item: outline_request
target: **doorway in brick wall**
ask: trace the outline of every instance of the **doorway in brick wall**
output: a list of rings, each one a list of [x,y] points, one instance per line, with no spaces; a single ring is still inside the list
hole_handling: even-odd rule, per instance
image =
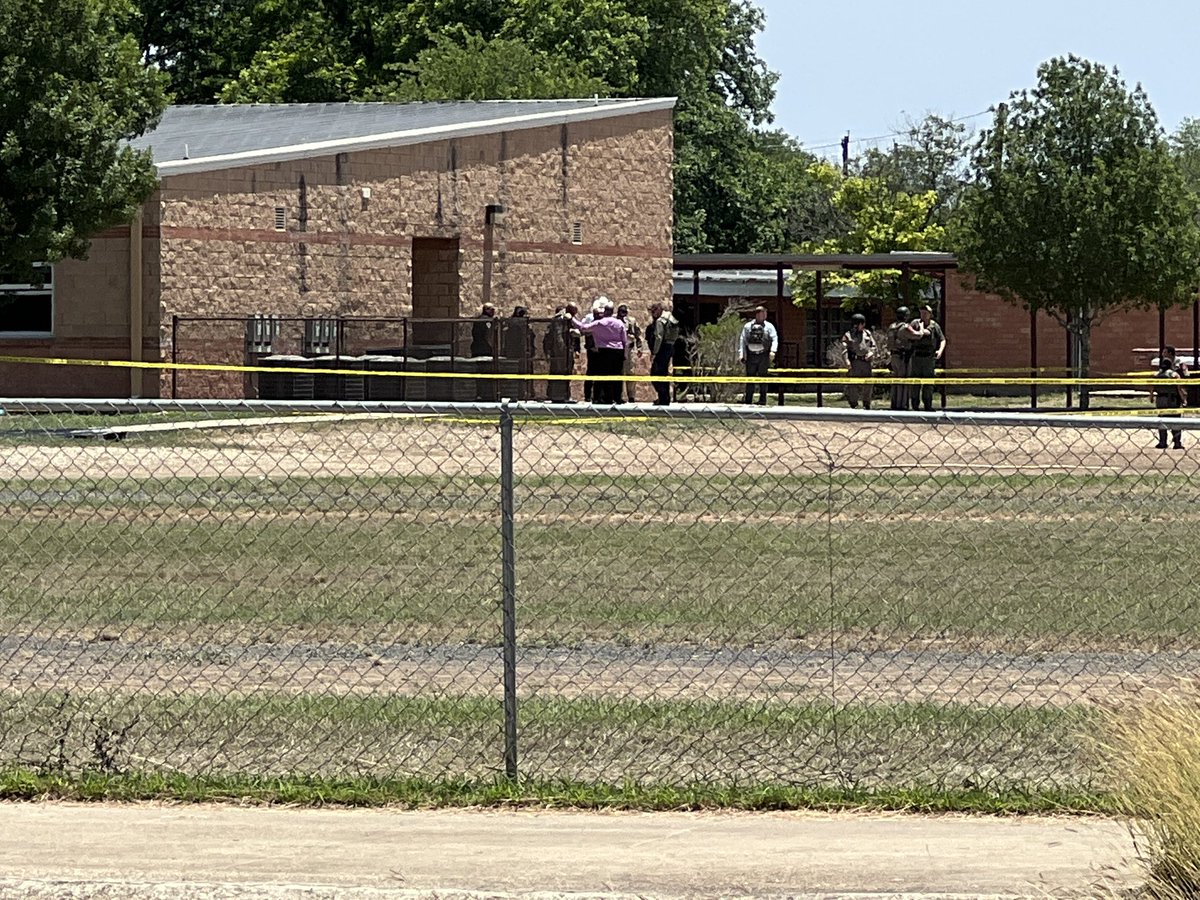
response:
[[[411,341],[414,348],[419,348],[423,356],[455,356],[456,329],[450,321],[434,322],[421,320],[456,320],[460,314],[460,286],[459,265],[460,243],[459,238],[413,238],[412,296],[412,314],[413,322]]]

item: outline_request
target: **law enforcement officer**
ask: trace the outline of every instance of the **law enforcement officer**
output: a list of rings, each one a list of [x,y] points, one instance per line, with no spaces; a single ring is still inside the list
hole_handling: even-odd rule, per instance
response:
[[[767,311],[765,307],[759,306],[754,309],[754,318],[744,325],[741,332],[739,344],[739,361],[744,364],[748,381],[745,386],[744,403],[748,405],[752,402],[756,382],[759,390],[759,405],[767,406],[767,384],[761,380],[768,376],[770,366],[774,363],[776,353],[778,346],[778,335],[774,325],[767,321]]]
[[[909,326],[912,354],[910,364],[910,374],[912,378],[930,379],[934,377],[936,364],[943,356],[947,342],[941,327],[932,317],[932,306],[927,303],[920,306],[920,317]],[[926,411],[933,411],[933,384],[912,385],[910,392],[910,400],[913,411],[923,406]]]
[[[636,319],[630,315],[627,304],[621,304],[617,307],[616,316],[625,322],[627,333],[627,343],[623,371],[623,375],[630,376],[634,371],[634,355],[638,359],[642,359],[644,346],[642,330]],[[628,402],[632,403],[636,402],[636,382],[628,380],[625,384],[625,390]]]
[[[895,322],[888,328],[887,337],[889,356],[889,372],[894,379],[908,379],[911,356],[911,335],[909,329],[910,310],[903,306],[897,309]],[[890,409],[895,410],[907,410],[909,403],[909,385],[902,383],[892,385],[890,395]]]
[[[871,378],[872,372],[872,363],[875,354],[876,344],[873,335],[866,327],[866,317],[861,314],[854,314],[851,318],[852,328],[842,336],[842,342],[846,353],[848,365],[848,375],[853,379]],[[870,409],[873,389],[873,385],[857,381],[852,381],[846,385],[845,395],[851,407],[856,409],[860,401],[865,409]]]
[[[572,303],[557,307],[543,339],[543,350],[548,360],[548,370],[550,375],[566,376],[573,374],[578,346],[578,332],[574,329],[573,320],[578,310],[576,305]],[[548,398],[550,402],[568,402],[570,398],[570,381],[566,379],[553,379],[548,382]]]
[[[646,338],[651,355],[651,366],[650,375],[664,377],[669,375],[680,330],[678,321],[671,312],[666,312],[663,303],[655,302],[650,306],[651,322],[646,331]],[[671,398],[671,384],[667,381],[652,382],[656,392],[655,405],[669,405]]]
[[[472,338],[470,352],[472,357],[483,357],[495,355],[494,337],[495,325],[495,306],[490,303],[484,303],[479,316],[472,326]]]
[[[1174,409],[1186,406],[1186,395],[1181,373],[1172,348],[1164,348],[1160,355],[1156,377],[1168,382],[1155,389],[1155,406],[1159,409]],[[1182,430],[1171,430],[1172,443],[1171,449],[1182,450]],[[1164,450],[1168,449],[1166,428],[1159,428],[1157,449]],[[1165,416],[1178,414],[1161,414]]]

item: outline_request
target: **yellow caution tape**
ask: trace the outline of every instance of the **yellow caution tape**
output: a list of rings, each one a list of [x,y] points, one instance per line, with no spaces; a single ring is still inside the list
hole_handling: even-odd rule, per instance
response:
[[[7,363],[67,366],[106,367],[171,371],[364,376],[390,378],[467,379],[491,381],[595,381],[643,383],[730,384],[802,385],[836,391],[836,384],[988,387],[998,385],[1055,387],[1060,386],[1124,387],[1141,384],[1145,389],[1163,386],[1163,381],[1145,372],[1124,377],[1078,378],[977,378],[950,376],[936,376],[928,378],[894,378],[883,372],[869,377],[852,377],[838,370],[815,370],[821,377],[778,377],[748,378],[744,376],[634,375],[592,376],[577,373],[561,375],[534,373],[391,371],[303,367],[277,367],[213,364],[203,364],[0,355],[0,362]]]

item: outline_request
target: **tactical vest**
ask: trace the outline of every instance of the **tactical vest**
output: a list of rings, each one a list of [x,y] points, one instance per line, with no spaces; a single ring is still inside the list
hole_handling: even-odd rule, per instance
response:
[[[759,353],[766,352],[769,348],[765,324],[754,320],[749,326],[746,341],[746,350],[753,353]]]
[[[1155,390],[1156,408],[1169,408],[1181,406],[1177,385],[1165,385]],[[1180,377],[1177,369],[1159,369],[1154,377],[1170,381],[1177,381]]]
[[[937,348],[934,332],[930,328],[922,335],[913,339],[911,346],[914,355],[921,356],[933,356]]]

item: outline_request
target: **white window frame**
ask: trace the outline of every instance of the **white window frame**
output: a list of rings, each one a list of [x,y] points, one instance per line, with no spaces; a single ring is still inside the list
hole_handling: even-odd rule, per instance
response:
[[[50,329],[43,331],[30,331],[4,330],[0,324],[0,340],[53,337],[56,294],[55,283],[55,268],[54,264],[35,263],[35,268],[45,269],[47,273],[46,281],[41,284],[0,283],[0,295],[14,295],[18,297],[35,297],[48,296],[50,307]]]

